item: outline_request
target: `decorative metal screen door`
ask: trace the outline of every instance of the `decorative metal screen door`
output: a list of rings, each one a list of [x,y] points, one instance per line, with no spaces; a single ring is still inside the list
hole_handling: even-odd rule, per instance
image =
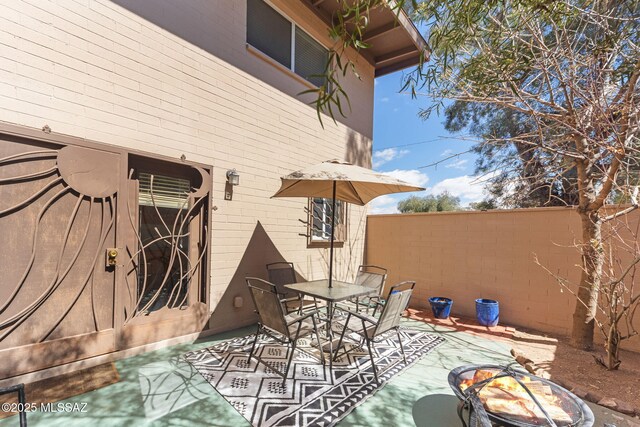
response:
[[[207,319],[206,293],[208,254],[208,207],[210,176],[207,171],[199,167],[171,164],[138,156],[130,156],[128,186],[127,216],[129,220],[125,252],[124,279],[123,324],[119,347],[123,348],[195,332],[201,331]]]
[[[0,249],[0,346],[0,379],[110,352],[115,350],[114,307],[114,273],[105,266],[105,248],[116,246],[116,212],[119,202],[119,179],[122,155],[118,150],[96,149],[85,144],[70,145],[44,142],[0,133],[0,234],[2,238]]]
[[[3,126],[0,131],[0,273],[0,379],[202,330],[208,319],[207,299],[209,236],[208,208],[211,180],[207,166],[153,159],[149,156],[131,154],[127,150],[57,135],[42,141],[42,133],[21,128],[8,132]]]

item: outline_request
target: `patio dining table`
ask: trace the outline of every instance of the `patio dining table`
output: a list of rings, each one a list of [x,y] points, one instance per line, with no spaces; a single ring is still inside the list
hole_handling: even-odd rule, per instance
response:
[[[298,293],[319,299],[327,302],[327,334],[329,349],[330,366],[332,367],[333,353],[333,339],[332,322],[334,315],[335,307],[335,303],[358,297],[376,293],[376,289],[351,283],[334,280],[332,282],[332,287],[330,288],[328,279],[315,280],[284,285],[288,288]]]

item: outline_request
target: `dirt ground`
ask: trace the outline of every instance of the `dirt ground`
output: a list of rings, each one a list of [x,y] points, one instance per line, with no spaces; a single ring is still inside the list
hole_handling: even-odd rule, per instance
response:
[[[620,357],[622,362],[618,370],[608,371],[595,362],[594,357],[599,354],[604,355],[604,350],[598,349],[593,352],[582,351],[570,346],[566,337],[555,337],[533,331],[524,331],[516,330],[511,338],[502,338],[513,344],[513,348],[530,358],[549,378],[558,382],[574,384],[597,395],[619,399],[640,410],[640,353],[621,351]]]

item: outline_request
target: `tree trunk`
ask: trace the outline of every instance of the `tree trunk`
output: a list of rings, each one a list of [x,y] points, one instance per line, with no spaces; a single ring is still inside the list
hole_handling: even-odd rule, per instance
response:
[[[616,327],[610,327],[609,333],[605,347],[607,352],[607,366],[606,366],[608,370],[617,370],[621,363],[619,359],[619,353],[620,335]]]
[[[573,319],[572,342],[574,346],[582,349],[589,350],[593,349],[593,339],[599,289],[604,261],[604,252],[602,247],[601,230],[602,221],[597,212],[579,210],[582,224],[582,270]]]

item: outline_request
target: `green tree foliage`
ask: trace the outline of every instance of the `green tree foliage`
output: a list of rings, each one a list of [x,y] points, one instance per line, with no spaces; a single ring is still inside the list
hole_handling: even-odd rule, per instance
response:
[[[434,212],[451,211],[461,210],[460,199],[447,192],[444,192],[438,195],[430,195],[422,197],[414,196],[410,197],[399,202],[397,208],[402,213]]]
[[[640,0],[423,0],[412,3],[413,14],[428,28],[427,40],[431,50],[423,63],[407,76],[404,88],[415,93],[422,91],[425,98],[431,101],[423,112],[424,116],[442,109],[446,101],[480,104],[518,117],[516,122],[525,126],[520,134],[510,133],[508,139],[498,133],[483,141],[487,145],[501,146],[510,143],[516,157],[518,145],[534,149],[535,162],[554,173],[575,173],[577,186],[577,209],[582,225],[582,239],[578,246],[582,261],[580,282],[577,287],[572,338],[574,345],[583,348],[592,348],[600,285],[612,270],[604,270],[606,247],[602,234],[602,225],[638,207],[637,175],[640,115]],[[341,1],[342,9],[334,19],[335,25],[331,31],[343,48],[365,49],[369,14],[377,7],[393,7],[398,14],[407,1],[359,0],[354,2]],[[611,215],[602,208],[617,193],[631,195],[632,208]],[[604,328],[607,353],[615,355],[622,336],[618,331]],[[329,73],[348,72],[350,65],[336,61],[328,66]],[[330,100],[321,89],[318,93],[318,100]],[[618,321],[609,319],[612,329]],[[552,176],[551,182],[563,182]],[[618,365],[607,363],[610,369]]]
[[[456,101],[445,108],[445,129],[453,133],[466,132],[480,140],[474,145],[473,151],[478,155],[475,174],[480,175],[491,173],[487,188],[495,203],[508,208],[517,208],[576,205],[578,201],[577,176],[575,167],[566,164],[563,159],[552,155],[536,146],[534,136],[525,143],[520,140],[525,135],[531,134],[536,125],[531,118],[520,112],[485,104]]]
[[[499,207],[494,199],[486,199],[488,200],[479,201],[481,202],[470,203],[470,208],[474,210],[484,211],[489,210],[497,209]]]

